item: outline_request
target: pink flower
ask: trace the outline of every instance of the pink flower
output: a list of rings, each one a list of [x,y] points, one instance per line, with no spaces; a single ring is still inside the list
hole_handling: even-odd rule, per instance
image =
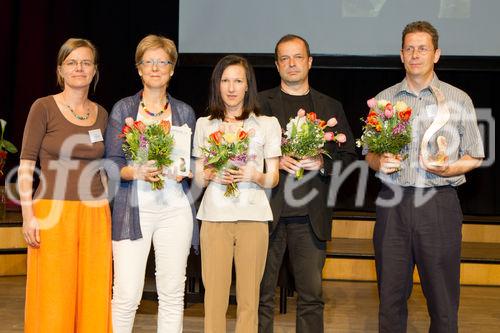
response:
[[[125,120],[125,124],[129,126],[130,127],[134,127],[134,119],[131,117],[127,117]]]
[[[345,143],[347,139],[346,140],[346,135],[342,133],[338,133],[340,134],[337,134],[335,138],[338,143]]]
[[[392,107],[390,108],[386,108],[384,112],[385,117],[388,118],[392,118],[394,114],[394,111]],[[389,103],[388,106],[390,105]]]
[[[375,108],[377,105],[377,100],[376,102],[375,98],[372,98],[368,100],[367,103],[368,107],[371,108]]]
[[[297,116],[300,117],[304,117],[306,113],[304,109],[299,109],[297,113]]]
[[[336,118],[333,117],[331,118],[327,121],[327,126],[332,127],[334,127],[337,123],[337,122]]]
[[[335,136],[333,132],[325,132],[324,135],[324,139],[327,141],[331,141],[335,139]]]

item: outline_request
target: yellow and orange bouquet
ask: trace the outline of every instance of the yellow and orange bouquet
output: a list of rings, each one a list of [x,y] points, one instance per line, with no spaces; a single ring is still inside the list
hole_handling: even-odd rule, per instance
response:
[[[249,142],[249,137],[252,133],[245,131],[241,127],[233,130],[221,128],[218,130],[210,134],[208,138],[208,146],[200,148],[205,158],[204,168],[213,168],[217,172],[219,172],[226,168],[235,169],[235,170],[244,165],[253,157],[248,154]],[[239,194],[237,183],[232,183],[227,186],[224,196],[229,197],[237,197]]]

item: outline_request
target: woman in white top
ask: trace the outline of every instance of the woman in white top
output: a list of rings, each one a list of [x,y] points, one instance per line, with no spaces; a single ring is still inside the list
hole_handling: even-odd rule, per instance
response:
[[[138,73],[143,83],[143,90],[116,103],[111,114],[106,133],[106,157],[113,163],[107,170],[111,183],[118,186],[110,192],[114,195],[112,223],[114,278],[112,309],[113,332],[118,333],[132,332],[135,314],[142,296],[147,259],[152,243],[155,251],[156,273],[156,285],[159,299],[158,320],[158,332],[182,332],[185,278],[186,266],[193,233],[193,215],[187,192],[187,180],[181,177],[165,180],[164,188],[160,190],[151,190],[151,182],[159,181],[159,175],[163,171],[154,165],[154,161],[149,161],[142,166],[126,159],[122,149],[121,130],[128,116],[147,124],[168,120],[175,126],[188,125],[193,131],[196,117],[190,106],[172,97],[167,91],[177,58],[177,51],[174,42],[162,36],[150,35],[142,39],[137,47],[135,58]]]
[[[278,182],[278,176],[281,135],[281,129],[277,118],[259,115],[255,77],[253,70],[247,60],[239,56],[229,55],[220,60],[212,72],[209,100],[209,117],[198,118],[194,139],[193,155],[197,158],[195,177],[199,185],[208,186],[203,198],[196,218],[203,221],[200,233],[202,261],[202,275],[205,288],[205,333],[222,333],[226,331],[226,316],[231,282],[232,264],[234,258],[236,270],[236,291],[238,307],[237,312],[236,332],[246,333],[257,332],[258,322],[259,287],[264,270],[268,244],[268,221],[272,219],[272,212],[264,189],[276,186]],[[248,154],[255,157],[237,170],[226,169],[219,173],[212,169],[204,167],[204,157],[201,148],[207,147],[209,135],[222,128],[241,128],[251,133]],[[226,186],[233,182],[238,183],[239,196],[225,197]]]

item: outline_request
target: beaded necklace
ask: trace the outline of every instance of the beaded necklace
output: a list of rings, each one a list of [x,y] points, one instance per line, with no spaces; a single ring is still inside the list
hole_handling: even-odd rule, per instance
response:
[[[67,104],[65,100],[63,99],[64,104],[66,107],[76,119],[81,120],[83,121],[88,119],[90,115],[89,107],[88,109],[87,107],[87,111],[84,115],[80,115],[76,113],[72,107],[68,104]]]
[[[162,110],[156,113],[150,112],[152,111],[147,110],[146,106],[143,100],[143,92],[141,92],[140,97],[140,104],[144,112],[148,115],[153,117],[157,117],[163,114],[167,109],[169,105],[169,100],[167,99],[166,103]]]

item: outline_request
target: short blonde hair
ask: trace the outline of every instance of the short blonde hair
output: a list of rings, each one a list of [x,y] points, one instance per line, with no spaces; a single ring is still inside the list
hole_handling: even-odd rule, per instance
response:
[[[177,49],[175,43],[171,40],[163,36],[150,34],[145,37],[141,40],[137,46],[135,56],[135,62],[137,67],[141,61],[145,52],[149,50],[157,49],[161,49],[165,51],[170,58],[170,59],[174,64],[174,68],[178,58]]]
[[[59,72],[59,67],[63,65],[64,60],[68,57],[71,52],[78,48],[83,47],[89,48],[92,52],[93,56],[93,61],[95,68],[96,73],[93,79],[94,81],[94,92],[99,79],[98,62],[98,53],[96,48],[93,43],[86,39],[74,38],[70,38],[65,41],[63,45],[60,47],[57,58],[57,67],[56,71],[57,77],[57,82],[60,88],[64,90],[64,79]]]

